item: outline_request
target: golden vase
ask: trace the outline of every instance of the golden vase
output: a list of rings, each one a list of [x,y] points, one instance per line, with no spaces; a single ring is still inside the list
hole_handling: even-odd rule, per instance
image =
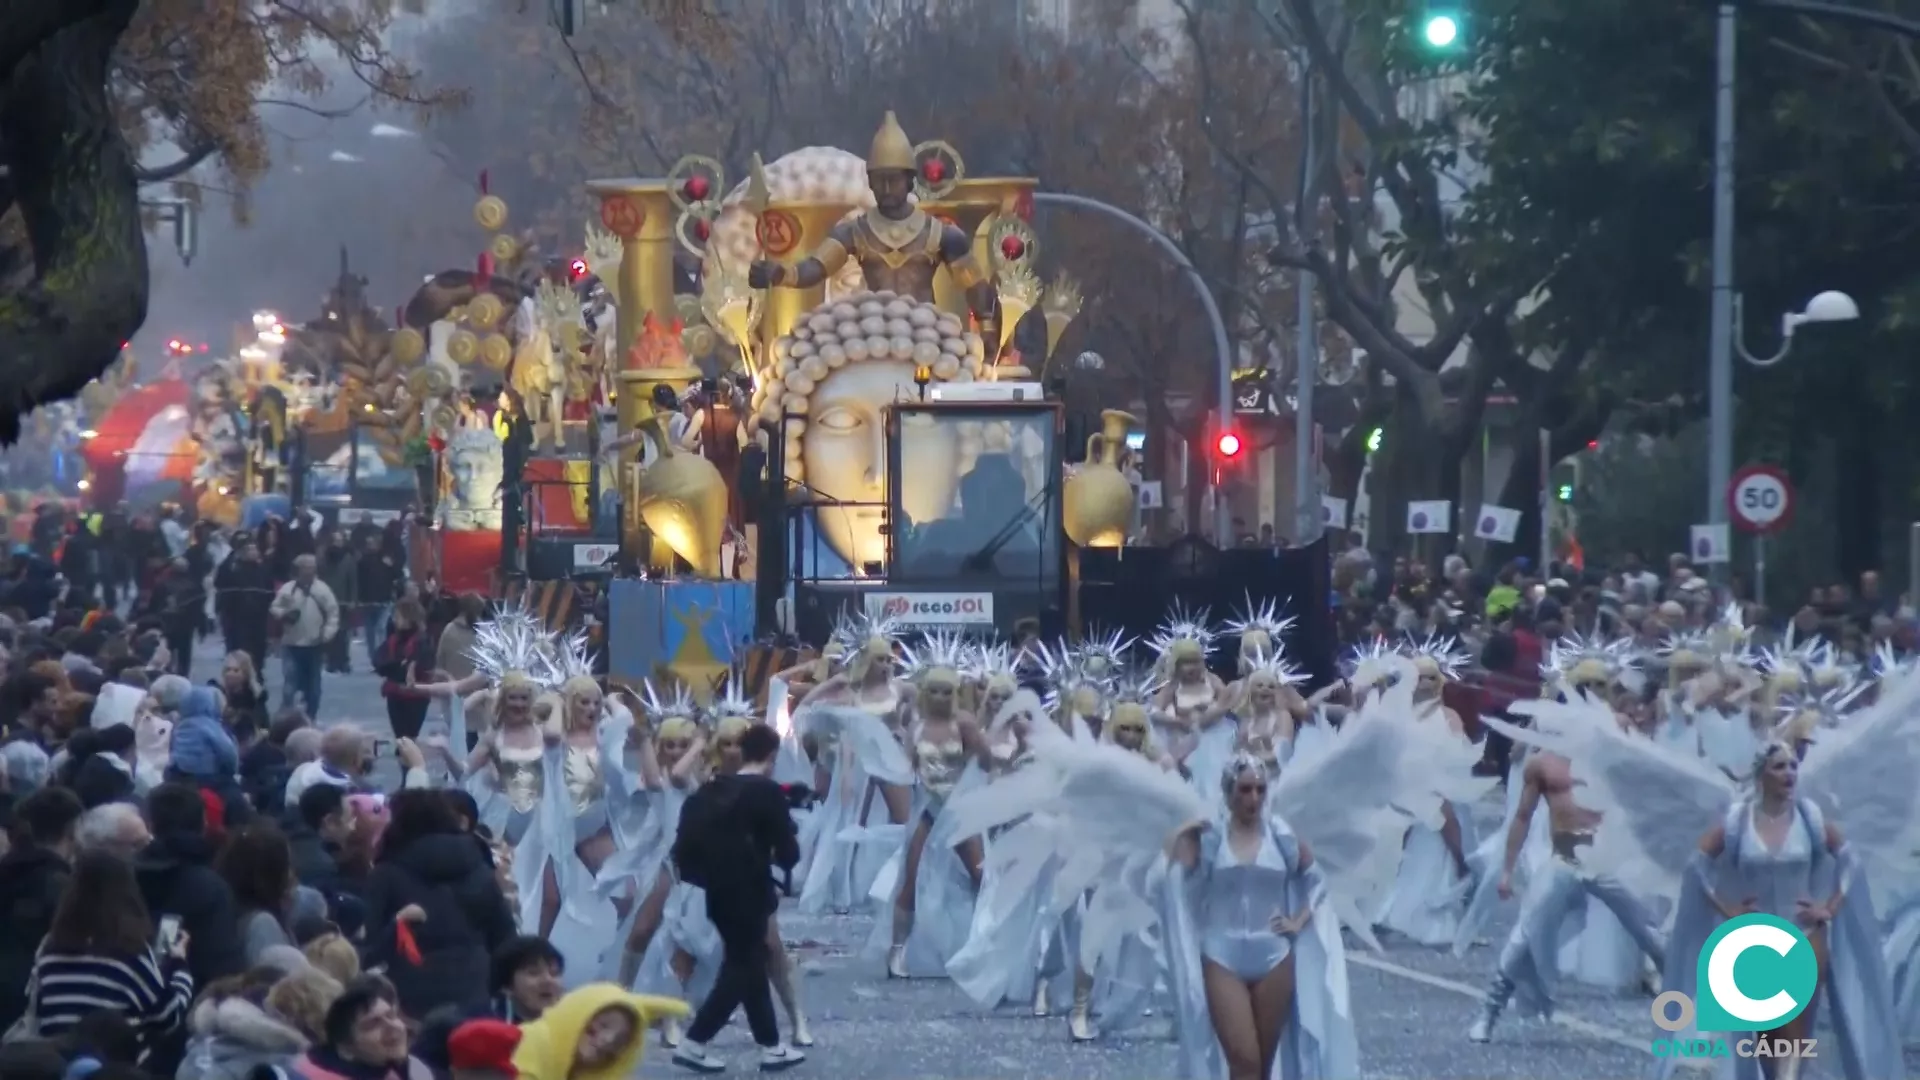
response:
[[[678,216],[665,179],[611,179],[588,181],[587,190],[601,200],[601,223],[622,241],[622,256],[613,289],[617,303],[616,324],[617,356],[624,358],[637,338],[643,321],[649,312],[662,321],[674,320],[673,261],[677,243],[674,231]]]
[[[658,459],[639,472],[636,503],[639,517],[653,537],[693,567],[695,575],[715,580],[721,576],[721,545],[727,510],[727,489],[718,468],[704,456],[676,449],[667,434],[665,415],[657,413],[646,420],[646,432],[660,453]]]
[[[1116,409],[1102,412],[1102,430],[1088,438],[1087,459],[1065,482],[1063,493],[1063,522],[1066,533],[1078,546],[1092,548],[1123,548],[1136,499],[1133,489],[1118,465],[1127,432],[1137,420],[1130,414]]]

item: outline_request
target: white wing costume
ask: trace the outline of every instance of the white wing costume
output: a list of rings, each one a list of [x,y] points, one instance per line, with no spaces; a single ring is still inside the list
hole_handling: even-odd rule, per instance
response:
[[[1519,703],[1514,710],[1532,716],[1533,728],[1520,728],[1486,717],[1491,728],[1567,758],[1584,806],[1603,816],[1583,863],[1615,876],[1642,897],[1669,897],[1676,905],[1662,988],[1694,995],[1702,945],[1723,920],[1714,896],[1752,897],[1759,910],[1792,920],[1800,900],[1822,901],[1839,892],[1846,896],[1828,929],[1831,973],[1820,986],[1836,1033],[1843,1074],[1850,1080],[1880,1080],[1904,1076],[1898,1031],[1869,884],[1877,867],[1890,868],[1911,857],[1920,748],[1920,680],[1884,687],[1881,702],[1812,748],[1801,767],[1795,800],[1798,820],[1779,850],[1769,849],[1752,827],[1756,794],[1704,759],[1620,728],[1609,706],[1589,699]],[[1827,822],[1842,812],[1862,830],[1835,850],[1827,842]],[[1751,1080],[1761,1075],[1755,1058],[1727,1059],[1725,1074]],[[1713,857],[1701,850],[1701,837],[1717,823],[1725,830],[1724,847]],[[1654,1066],[1660,1076],[1671,1072],[1674,1059],[1662,1058]],[[1683,1038],[1691,1033],[1662,1033],[1661,1038]]]

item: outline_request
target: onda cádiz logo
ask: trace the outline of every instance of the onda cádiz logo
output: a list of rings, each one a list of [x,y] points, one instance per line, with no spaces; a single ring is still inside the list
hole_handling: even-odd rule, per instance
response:
[[[1652,1003],[1653,1022],[1672,1037],[1653,1040],[1650,1050],[1658,1058],[1813,1058],[1818,1040],[1781,1038],[1768,1035],[1800,1016],[1811,1005],[1818,983],[1818,961],[1808,936],[1792,922],[1768,914],[1747,914],[1726,920],[1707,940],[1698,959],[1695,984],[1698,1001],[1678,991],[1663,992]]]

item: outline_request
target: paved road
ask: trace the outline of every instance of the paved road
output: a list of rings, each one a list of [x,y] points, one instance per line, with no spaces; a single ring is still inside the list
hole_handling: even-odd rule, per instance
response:
[[[858,955],[872,924],[866,915],[809,917],[790,911],[782,915],[783,930],[805,973],[802,989],[818,1044],[797,1076],[829,1076],[837,1080],[960,1080],[964,1078],[1031,1078],[1035,1080],[1132,1080],[1173,1076],[1175,1049],[1169,1036],[1140,1036],[1076,1046],[1068,1041],[1064,1018],[1034,1019],[1019,1008],[983,1013],[944,980],[888,981],[878,960]],[[1569,983],[1561,988],[1562,1012],[1554,1023],[1505,1023],[1492,1045],[1474,1045],[1463,1037],[1493,962],[1492,948],[1478,948],[1462,959],[1390,939],[1384,956],[1350,951],[1350,975],[1364,1080],[1614,1080],[1642,1075],[1648,1063],[1648,997],[1616,995]],[[385,708],[361,647],[355,645],[356,675],[327,677],[321,723],[353,722],[386,737]],[[741,1020],[716,1040],[715,1050],[738,1063],[734,1073],[755,1073],[752,1046]],[[647,1080],[682,1075],[656,1046],[639,1074]],[[195,675],[203,680],[217,672],[221,653],[215,641],[197,649]],[[281,672],[273,661],[267,674],[277,702]],[[1909,1054],[1909,1072],[1920,1076],[1920,1054]]]

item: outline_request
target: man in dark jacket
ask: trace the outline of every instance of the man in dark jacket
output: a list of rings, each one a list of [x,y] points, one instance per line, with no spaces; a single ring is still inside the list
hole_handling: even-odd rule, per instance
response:
[[[70,873],[75,826],[83,811],[80,801],[67,789],[49,786],[22,800],[14,809],[10,851],[0,858],[0,1031],[18,1021],[27,1009],[26,991],[36,952],[52,921],[53,915]]]
[[[435,791],[409,790],[395,795],[380,857],[369,876],[364,893],[368,963],[385,965],[407,1015],[421,1017],[447,1006],[466,1008],[486,1002],[492,952],[518,932],[514,917],[481,847],[461,828],[447,799]],[[418,965],[396,953],[400,915],[408,915],[408,932],[419,952]],[[396,833],[397,825],[405,825],[412,834]],[[430,830],[421,825],[430,818]]]
[[[772,875],[776,869],[788,877],[801,854],[787,795],[769,776],[781,739],[771,727],[760,723],[741,735],[742,767],[737,775],[711,780],[701,794],[713,797],[716,815],[703,860],[707,914],[723,943],[724,957],[715,984],[687,1030],[685,1042],[674,1054],[674,1063],[701,1073],[725,1072],[726,1062],[708,1053],[705,1046],[730,1021],[734,1010],[744,1007],[752,1034],[762,1052],[760,1068],[763,1072],[781,1071],[804,1062],[806,1056],[781,1041],[768,974],[768,926],[780,903]],[[683,809],[682,836],[688,828],[687,813],[695,804],[691,798]]]
[[[352,831],[354,823],[353,810],[347,800],[349,789],[332,784],[317,784],[305,789],[289,818],[286,833],[291,850],[294,873],[300,884],[313,888],[328,898],[331,909],[340,893],[353,891],[345,886],[338,862],[340,846]]]
[[[232,555],[220,565],[214,576],[216,595],[215,607],[226,648],[249,653],[257,671],[264,671],[269,635],[269,608],[274,591],[274,584],[256,542],[245,534],[238,534]]]
[[[244,946],[239,934],[235,900],[227,883],[212,867],[215,850],[206,833],[206,808],[198,788],[187,783],[169,782],[155,787],[146,800],[153,840],[134,860],[135,875],[152,918],[156,921],[168,914],[178,916],[189,941],[188,966],[198,987],[245,970]]]

